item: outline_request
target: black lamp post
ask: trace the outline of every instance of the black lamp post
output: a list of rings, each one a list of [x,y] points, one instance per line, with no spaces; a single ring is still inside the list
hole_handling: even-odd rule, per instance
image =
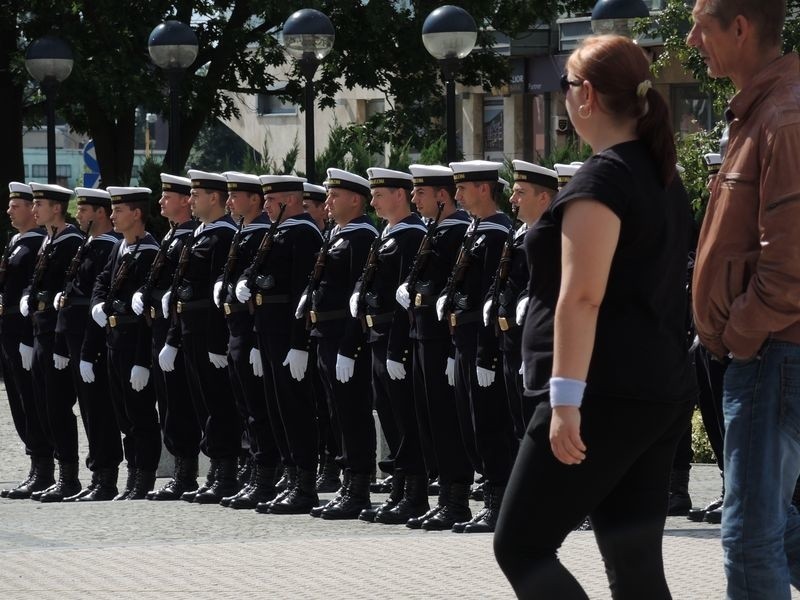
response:
[[[68,44],[59,38],[52,35],[47,35],[32,42],[26,52],[25,65],[30,75],[38,82],[45,96],[47,119],[47,173],[48,183],[53,184],[57,183],[56,172],[55,123],[55,96],[58,85],[70,75],[74,63],[72,52]]]
[[[639,18],[647,18],[650,14],[647,5],[641,0],[599,0],[593,8],[591,16],[591,23],[593,34],[615,34],[632,37],[631,29],[635,20]]]
[[[170,106],[169,129],[169,168],[172,174],[178,175],[181,168],[179,163],[180,127],[180,83],[186,70],[196,59],[198,52],[198,40],[192,28],[183,22],[173,20],[169,20],[154,28],[148,37],[148,49],[152,62],[166,71],[169,83]]]
[[[314,9],[301,9],[290,15],[283,26],[281,42],[287,53],[298,62],[301,71],[306,81],[304,106],[306,117],[305,129],[306,179],[312,183],[316,182],[314,136],[314,104],[315,94],[313,78],[320,63],[332,49],[335,38],[335,30],[329,18],[323,13]]]
[[[447,157],[448,162],[457,161],[455,106],[455,77],[460,67],[460,60],[466,57],[473,49],[477,38],[477,28],[474,20],[470,14],[462,8],[450,5],[445,5],[436,9],[427,16],[423,24],[422,35],[423,44],[429,53],[439,61],[446,87],[446,105]]]

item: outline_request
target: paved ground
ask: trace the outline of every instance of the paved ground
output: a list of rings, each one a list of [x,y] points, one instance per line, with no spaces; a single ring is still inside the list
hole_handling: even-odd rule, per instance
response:
[[[139,502],[43,505],[35,502],[0,499],[0,598],[75,599],[135,598],[220,599],[243,597],[286,598],[510,598],[514,595],[493,559],[490,536],[411,531],[405,528],[354,522],[326,522],[305,516],[274,516],[182,503]],[[690,523],[684,518],[669,518],[663,542],[667,575],[675,599],[700,600],[724,597],[724,587],[718,526]],[[593,599],[610,597],[600,558],[591,532],[574,532],[567,540],[560,555]],[[28,466],[12,425],[4,393],[0,389],[0,487],[23,478]],[[714,466],[697,466],[692,470],[691,491],[695,504],[704,504],[719,493],[719,477]]]

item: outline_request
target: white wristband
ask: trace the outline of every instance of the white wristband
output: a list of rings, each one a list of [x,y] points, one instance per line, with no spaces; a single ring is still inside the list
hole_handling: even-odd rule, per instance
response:
[[[551,377],[549,382],[550,388],[550,407],[565,406],[581,407],[583,395],[586,387],[586,382],[578,380],[560,377]]]

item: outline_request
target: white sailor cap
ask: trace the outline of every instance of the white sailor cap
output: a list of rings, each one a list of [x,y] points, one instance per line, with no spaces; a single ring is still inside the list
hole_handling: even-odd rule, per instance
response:
[[[413,178],[411,174],[399,171],[389,169],[372,167],[367,169],[369,180],[370,188],[386,187],[395,188],[403,188],[409,190],[413,189]]]
[[[263,194],[290,192],[303,192],[306,179],[302,177],[287,175],[263,175],[258,177]]]
[[[369,181],[361,176],[336,168],[329,168],[327,171],[327,178],[323,183],[328,189],[333,188],[340,188],[350,190],[369,198],[371,194]]]
[[[709,174],[715,174],[719,171],[721,166],[722,160],[721,154],[717,153],[707,153],[703,155],[703,157],[705,163]]]
[[[556,172],[557,172],[559,187],[563,187],[572,177],[583,163],[577,164],[574,163],[568,164],[557,163],[553,165]]]
[[[505,179],[501,177],[498,177],[498,182],[503,188],[504,189],[509,187],[510,185],[510,183]]]
[[[31,182],[30,186],[34,199],[45,199],[58,202],[69,202],[73,194],[73,191],[67,188],[53,184],[46,184]]]
[[[522,182],[539,185],[556,191],[558,187],[558,175],[555,170],[546,168],[532,163],[520,160],[512,160],[513,170],[513,177],[515,182]]]
[[[227,184],[227,190],[230,192],[241,191],[251,193],[262,194],[262,187],[258,176],[254,175],[231,171],[227,171],[222,174],[226,178]]]
[[[143,187],[120,187],[110,186],[106,188],[111,197],[111,205],[126,203],[141,202],[145,201],[150,202],[152,192],[149,188]]]
[[[449,165],[453,171],[455,183],[470,181],[496,181],[499,176],[499,170],[503,165],[498,162],[480,160],[471,160],[473,161],[454,162]]]
[[[573,161],[569,164],[571,165],[578,166],[578,167],[583,165],[583,161]]]
[[[322,186],[321,186],[305,182],[303,184],[303,196],[304,200],[311,200],[317,202],[325,202],[327,197],[326,189]]]
[[[160,177],[162,185],[162,191],[167,192],[173,192],[184,195],[190,195],[192,184],[191,179],[183,177],[171,175],[166,173],[161,173]]]
[[[28,201],[33,201],[33,195],[32,190],[29,185],[19,182],[12,181],[8,183],[9,193],[9,199],[22,199]]]
[[[226,177],[220,174],[206,172],[198,170],[191,169],[187,171],[191,182],[191,187],[194,189],[198,188],[226,192],[228,191]]]
[[[413,164],[409,166],[409,170],[413,178],[413,184],[416,186],[439,186],[446,187],[454,185],[453,172],[451,168],[439,165],[429,165]]]
[[[77,205],[103,206],[109,208],[111,207],[111,196],[109,192],[105,190],[94,188],[77,187],[75,190],[75,194],[77,198]]]

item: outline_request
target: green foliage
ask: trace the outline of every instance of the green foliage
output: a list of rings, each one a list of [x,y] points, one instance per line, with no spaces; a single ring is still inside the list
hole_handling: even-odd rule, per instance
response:
[[[217,119],[213,118],[202,129],[192,149],[187,162],[191,168],[212,172],[221,172],[229,170],[242,171],[246,158],[250,153],[250,148],[244,141],[229,128]]]
[[[694,462],[701,463],[715,463],[716,459],[708,439],[699,409],[695,409],[692,416],[691,424],[692,428],[691,435],[692,449],[694,457]]]
[[[162,164],[148,157],[142,165],[139,180],[139,185],[151,189],[150,213],[146,222],[146,228],[155,238],[160,240],[168,230],[169,226],[167,221],[160,213],[160,209],[159,200],[161,196],[161,185],[160,174],[162,170]]]
[[[541,157],[538,162],[543,166],[552,169],[554,164],[568,164],[575,161],[584,161],[592,155],[591,148],[587,145],[582,143],[576,138],[572,138],[568,143],[551,151],[547,156]]]
[[[442,164],[446,164],[446,158],[447,144],[445,135],[442,135],[421,149],[420,156],[418,160],[419,164],[431,165]]]
[[[681,178],[688,193],[692,206],[693,213],[698,222],[702,221],[709,197],[709,192],[707,188],[707,169],[703,157],[704,153],[719,152],[719,141],[724,127],[724,123],[719,123],[710,131],[702,131],[690,134],[678,135],[676,143],[678,162],[684,169]]]
[[[296,137],[292,146],[284,157],[279,163],[271,154],[266,140],[260,154],[252,150],[246,154],[242,168],[242,172],[247,173],[258,174],[291,175],[295,170],[297,160],[299,153],[299,144]]]
[[[321,153],[316,156],[315,163],[317,172],[322,176],[328,168],[336,168],[345,170],[366,177],[366,169],[372,166],[371,154],[367,139],[367,134],[363,127],[349,128],[334,123],[330,128],[327,146]]]

